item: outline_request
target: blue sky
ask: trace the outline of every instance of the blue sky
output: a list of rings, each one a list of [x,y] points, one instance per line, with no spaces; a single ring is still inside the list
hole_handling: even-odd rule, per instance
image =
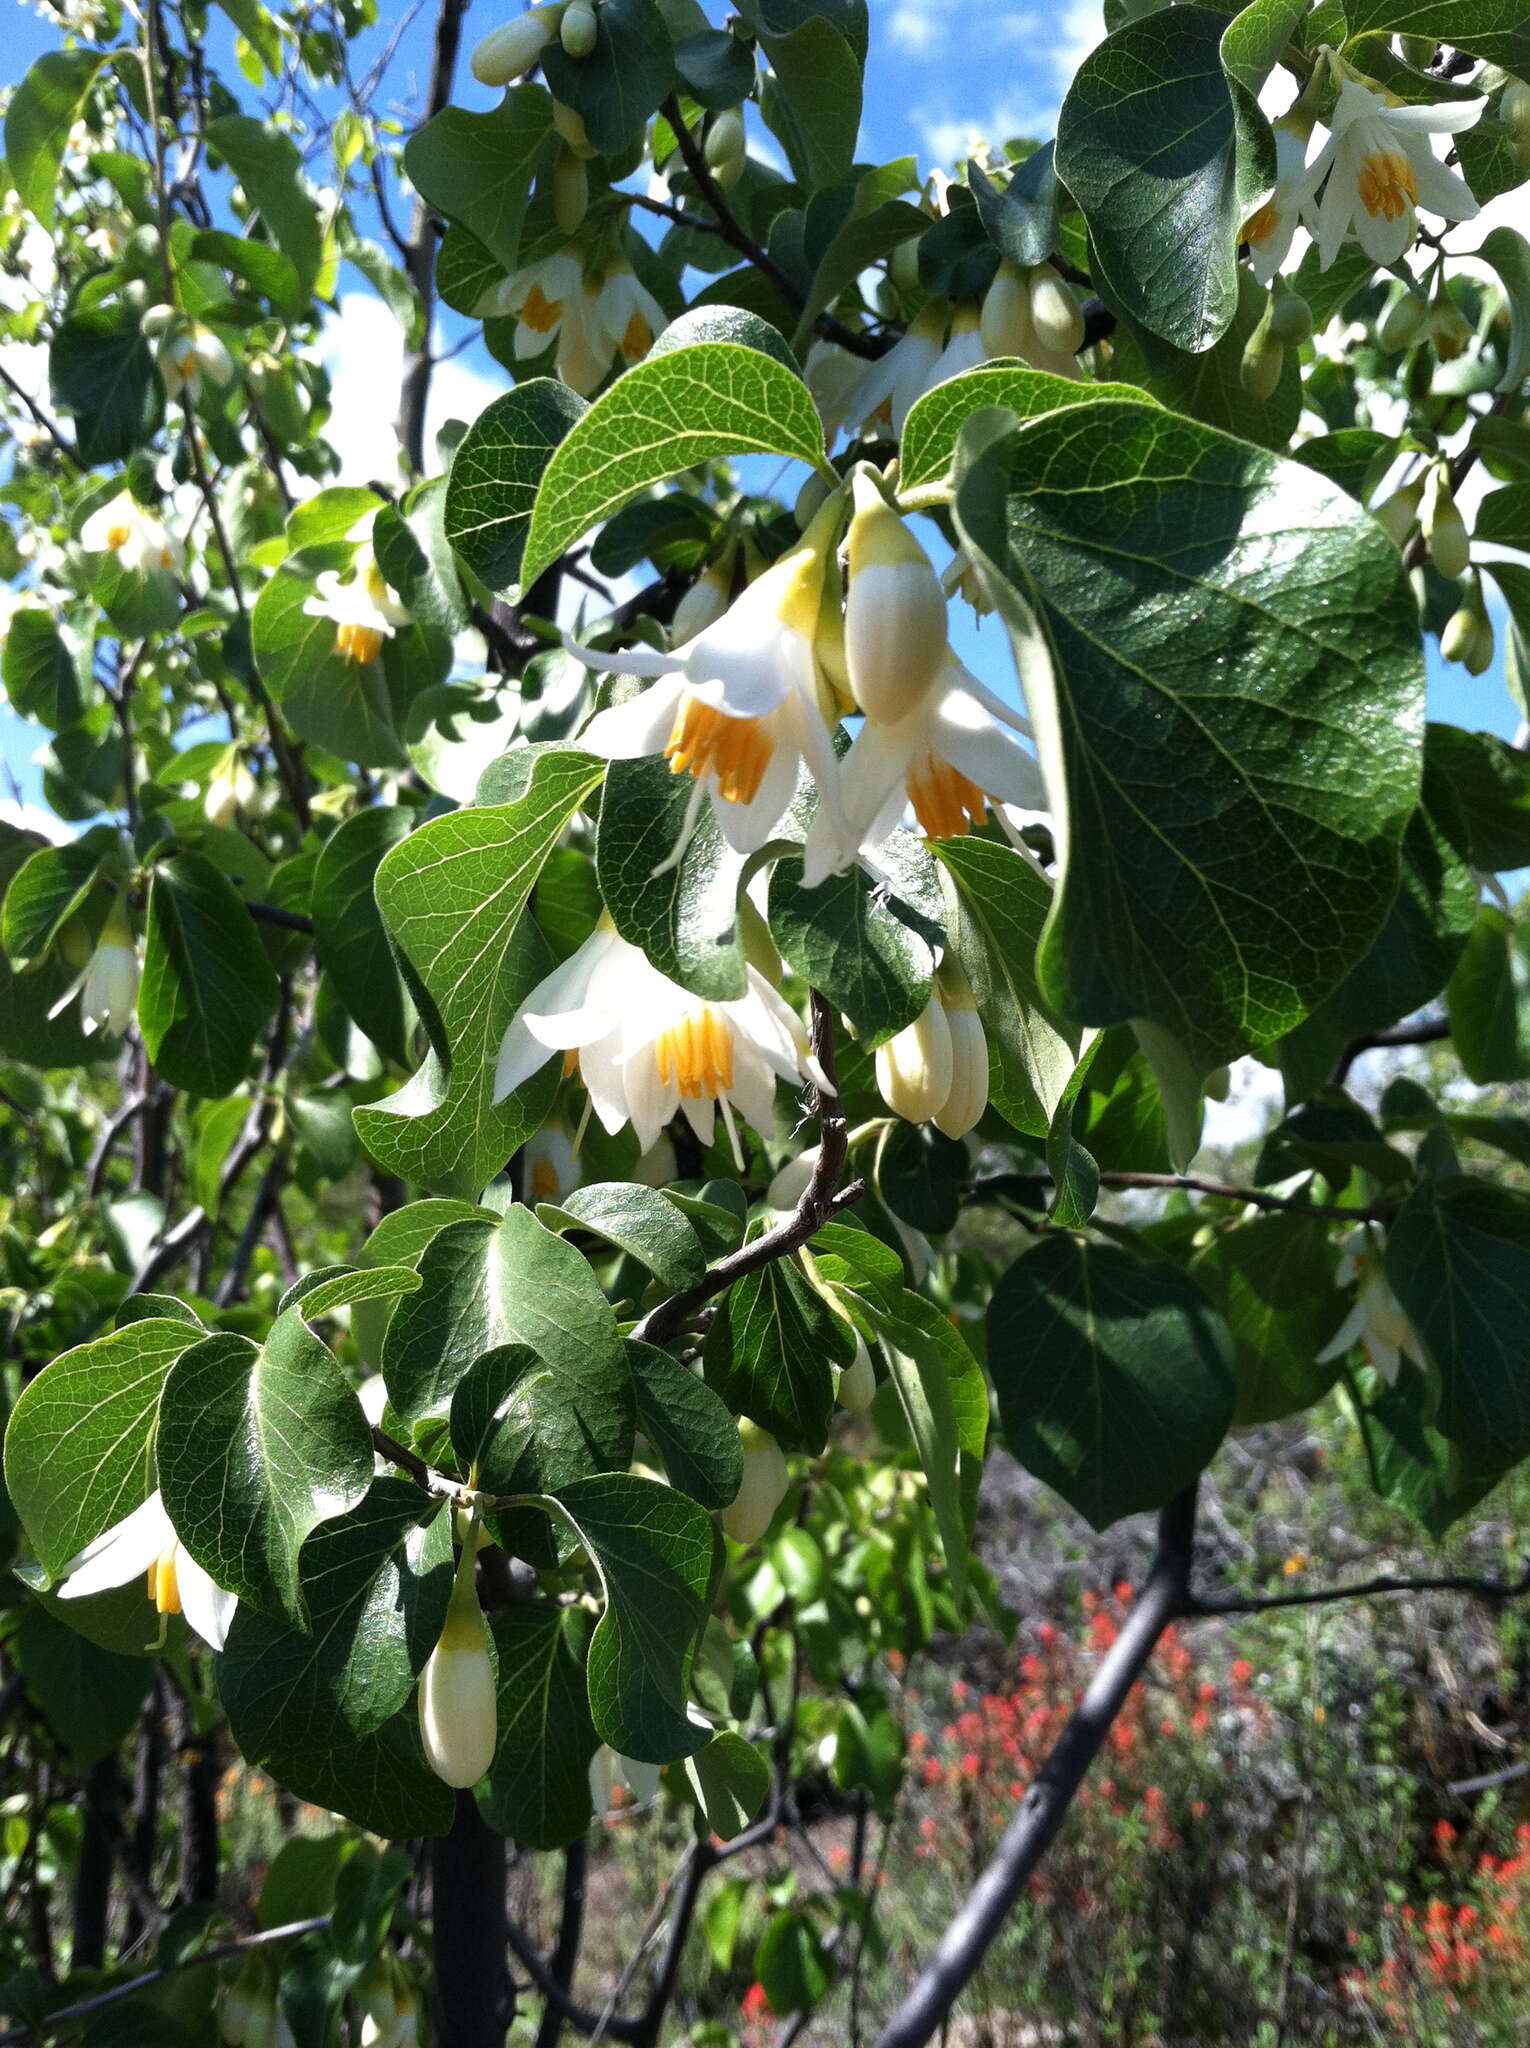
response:
[[[970,137],[1052,133],[1059,101],[1080,60],[1102,31],[1100,0],[1067,0],[1053,7],[971,7],[968,0],[872,0],[872,38],[862,130],[862,155],[871,160],[915,153],[926,170],[964,152]],[[359,475],[378,473],[376,447],[396,404],[398,340],[390,315],[365,296],[353,271],[342,280],[342,302],[323,352],[338,380],[334,437]],[[1435,717],[1512,736],[1518,713],[1503,686],[1501,662],[1479,680],[1441,663],[1430,643],[1430,711]],[[429,66],[433,7],[426,4],[405,30],[379,102],[407,127],[410,109],[419,106]],[[503,388],[504,374],[476,347],[439,370],[437,415],[470,417]],[[975,631],[960,604],[952,610],[958,650],[997,687],[1006,688],[1011,670],[1001,634],[992,621]],[[31,757],[47,735],[21,721],[0,701],[0,754],[30,799],[39,785]],[[23,6],[11,18],[6,77],[13,79],[57,40],[48,23]],[[506,9],[479,5],[467,16],[466,47],[504,18]],[[386,41],[399,14],[385,5],[380,26],[360,45],[358,70]],[[496,96],[475,84],[464,68],[457,95],[462,104],[488,106]],[[216,60],[235,78],[215,16],[212,39]]]

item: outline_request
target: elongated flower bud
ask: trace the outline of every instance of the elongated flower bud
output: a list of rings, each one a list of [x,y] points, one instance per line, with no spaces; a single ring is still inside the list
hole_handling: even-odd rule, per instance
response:
[[[1428,310],[1427,301],[1405,287],[1387,306],[1378,324],[1377,339],[1380,346],[1390,352],[1398,352],[1412,345],[1422,332]]]
[[[553,210],[556,223],[565,234],[572,235],[582,223],[588,208],[589,182],[585,161],[566,146],[560,153],[553,175]]]
[[[756,1541],[766,1533],[790,1482],[785,1457],[773,1435],[743,1417],[738,1425],[743,1457],[743,1474],[738,1494],[721,1515],[723,1530],[735,1541],[748,1544]]]
[[[963,976],[964,992],[953,992],[946,982],[947,967],[942,968],[942,990],[952,1051],[952,1084],[945,1100],[933,1118],[938,1129],[951,1140],[963,1137],[979,1123],[987,1104],[989,1088],[989,1057],[985,1031]]]
[[[1278,388],[1284,365],[1285,347],[1273,332],[1273,298],[1246,344],[1240,362],[1240,382],[1244,391],[1258,402],[1267,402]]]
[[[81,991],[81,1014],[87,1034],[99,1028],[118,1038],[124,1035],[134,1019],[140,975],[138,953],[125,907],[119,897],[114,903],[85,973]]]
[[[559,31],[563,50],[571,59],[582,60],[593,52],[598,36],[598,26],[594,7],[590,0],[571,0],[563,14]]]
[[[553,126],[562,141],[577,156],[586,160],[599,153],[590,142],[586,125],[582,116],[576,110],[554,100],[552,111]]]
[[[1473,328],[1460,310],[1448,296],[1440,291],[1429,307],[1425,331],[1438,361],[1445,362],[1456,360],[1472,341]]]
[[[671,639],[674,646],[682,645],[722,617],[730,603],[731,563],[719,562],[711,566],[683,595],[676,607],[672,624]]]
[[[954,1071],[952,1038],[946,1010],[938,992],[933,991],[925,1009],[916,1020],[875,1052],[875,1068],[878,1087],[887,1106],[897,1115],[912,1123],[930,1122],[941,1111],[951,1093]]]
[[[927,555],[867,472],[858,471],[854,480],[854,512],[848,532],[849,573],[845,611],[845,652],[850,683],[857,705],[870,719],[887,724],[898,723],[914,709],[939,672],[946,656],[946,607],[938,577]]]
[[[1495,650],[1495,638],[1482,593],[1480,576],[1474,571],[1469,578],[1462,604],[1448,621],[1440,636],[1441,653],[1446,660],[1462,664],[1472,676],[1482,675],[1491,665]]]
[[[1031,295],[1028,280],[1014,264],[1007,261],[1001,263],[994,279],[983,299],[978,330],[988,357],[1007,356],[1028,357],[1038,344],[1031,312]]]
[[[237,755],[232,753],[222,761],[209,780],[203,801],[203,812],[209,823],[218,828],[229,828],[256,794],[256,787],[252,777],[239,761]]]
[[[840,1374],[836,1396],[839,1407],[851,1413],[866,1413],[871,1406],[876,1392],[876,1376],[869,1350],[860,1334],[855,1332],[855,1358]]]
[[[1505,90],[1499,104],[1499,120],[1507,134],[1516,159],[1522,167],[1530,167],[1530,84],[1515,79]]]
[[[1464,522],[1455,503],[1446,469],[1442,464],[1432,471],[1425,486],[1420,521],[1433,564],[1442,576],[1454,580],[1464,575],[1470,563],[1470,542]]]
[[[1030,282],[1030,314],[1038,344],[1049,354],[1072,356],[1083,344],[1085,330],[1082,312],[1076,299],[1054,269],[1043,264],[1032,272]]]
[[[484,1776],[493,1760],[497,1741],[497,1698],[486,1627],[477,1599],[473,1573],[474,1546],[463,1548],[445,1625],[422,1675],[419,1691],[420,1729],[427,1759],[435,1773],[455,1789],[468,1788]]]
[[[1416,523],[1423,488],[1422,479],[1401,487],[1372,509],[1373,515],[1400,550],[1407,542]]]
[[[745,122],[740,108],[725,109],[717,116],[706,136],[703,155],[719,186],[726,191],[737,182],[745,166],[747,145]]]
[[[558,31],[564,9],[561,4],[537,7],[494,30],[477,45],[472,54],[471,67],[474,77],[488,87],[506,86],[536,63],[546,45]]]

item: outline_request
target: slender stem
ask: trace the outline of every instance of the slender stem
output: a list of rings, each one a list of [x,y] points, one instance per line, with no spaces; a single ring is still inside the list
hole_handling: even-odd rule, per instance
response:
[[[682,161],[716,220],[720,234],[775,286],[789,304],[801,312],[806,306],[806,297],[792,277],[738,220],[725,193],[718,184],[698,142],[687,127],[676,97],[672,95],[660,110],[673,131]],[[824,312],[819,314],[814,323],[818,333],[854,354],[873,361],[887,352],[891,340],[855,331]]]
[[[85,1777],[82,1800],[83,1814],[73,1896],[71,1970],[100,1969],[105,1962],[107,1927],[111,1898],[115,1813],[123,1786],[115,1753],[94,1765]]]
[[[1122,1627],[1017,1810],[994,1855],[941,1938],[928,1963],[879,2036],[877,2048],[922,2048],[942,2027],[1062,1825],[1082,1781],[1164,1631],[1186,1608],[1193,1556],[1196,1498],[1193,1487],[1164,1509],[1159,1519],[1158,1543],[1149,1574]]]
[[[1448,1018],[1435,1018],[1397,1025],[1356,1038],[1345,1046],[1329,1079],[1329,1086],[1339,1087],[1344,1084],[1351,1068],[1357,1059],[1372,1050],[1430,1044],[1448,1039],[1452,1033]]]
[[[1242,1204],[1273,1213],[1286,1213],[1350,1223],[1387,1220],[1390,1211],[1312,1202],[1299,1195],[1283,1196],[1264,1190],[1198,1176],[1144,1171],[1105,1171],[1100,1176],[1100,1186],[1117,1190],[1158,1190],[1197,1193]],[[1005,1173],[981,1177],[967,1184],[964,1193],[971,1199],[991,1198],[1026,1187],[1055,1185],[1046,1171]]]
[[[59,427],[6,368],[0,363],[0,380],[20,402],[55,447],[76,470],[83,473],[86,467]]]
[[[1213,1593],[1189,1596],[1184,1611],[1189,1616],[1254,1614],[1277,1609],[1306,1607],[1371,1597],[1434,1592],[1457,1592],[1500,1604],[1530,1595],[1530,1564],[1517,1578],[1507,1580],[1460,1574],[1429,1576],[1380,1575],[1363,1581],[1270,1594]]]

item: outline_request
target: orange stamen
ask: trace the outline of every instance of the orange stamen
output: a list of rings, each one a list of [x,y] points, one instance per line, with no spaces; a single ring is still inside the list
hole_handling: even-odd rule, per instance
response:
[[[544,1157],[536,1160],[533,1164],[531,1176],[531,1191],[535,1201],[555,1201],[560,1191],[559,1175],[555,1163]]]
[[[688,1014],[654,1041],[654,1055],[660,1081],[666,1085],[673,1079],[678,1081],[680,1094],[687,1099],[710,1098],[715,1100],[733,1089],[733,1038],[727,1022],[710,1005]]]
[[[579,1052],[577,1048],[572,1048],[564,1051],[562,1063],[562,1076],[565,1080],[579,1075]]]
[[[653,333],[650,324],[641,311],[634,311],[623,334],[620,345],[622,355],[629,364],[642,360],[652,347]]]
[[[930,839],[962,837],[972,824],[982,824],[987,814],[987,800],[982,790],[944,758],[927,750],[922,759],[910,767],[906,788],[920,827]]]
[[[131,538],[131,528],[126,524],[117,524],[108,528],[106,535],[107,547],[114,551],[121,549]]]
[[[162,1615],[179,1614],[182,1610],[176,1567],[177,1543],[174,1539],[148,1569],[148,1594],[156,1609]]]
[[[1413,166],[1405,154],[1399,151],[1384,151],[1369,155],[1363,161],[1357,183],[1361,202],[1372,217],[1380,215],[1389,221],[1399,218],[1410,205],[1416,205],[1419,196]]]
[[[339,624],[336,630],[334,651],[342,657],[359,665],[365,665],[376,659],[381,648],[384,636],[380,630],[353,624]]]
[[[561,318],[561,301],[549,301],[539,283],[533,285],[521,309],[520,320],[539,334],[549,333],[558,325]]]
[[[664,753],[674,773],[690,772],[696,778],[715,773],[719,793],[726,802],[749,803],[757,794],[774,752],[774,742],[765,718],[734,717],[688,694],[682,700]]]
[[[1242,239],[1251,246],[1259,246],[1269,240],[1278,230],[1281,218],[1280,210],[1272,200],[1259,207],[1243,227]]]

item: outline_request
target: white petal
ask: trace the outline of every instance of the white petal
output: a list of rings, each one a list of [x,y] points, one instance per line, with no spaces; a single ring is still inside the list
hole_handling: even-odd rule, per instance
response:
[[[1387,108],[1381,117],[1388,126],[1399,130],[1439,134],[1453,134],[1472,127],[1488,103],[1485,97],[1462,101]]]
[[[609,760],[637,759],[660,752],[667,742],[674,725],[677,706],[685,690],[684,678],[673,672],[658,684],[623,704],[610,706],[595,715],[577,737],[578,748]]]
[[[773,569],[747,588],[722,617],[686,645],[685,670],[692,687],[706,701],[735,716],[762,716],[778,708],[791,686],[793,651],[785,644],[789,638],[801,639],[784,626],[779,615],[783,580]]]
[[[1480,210],[1478,202],[1464,178],[1447,166],[1441,163],[1425,148],[1415,148],[1409,152],[1415,171],[1420,205],[1450,220],[1467,220],[1475,217]]]
[[[674,674],[681,665],[677,657],[648,650],[628,649],[613,653],[588,648],[564,631],[561,637],[564,650],[585,666],[598,672],[654,679]]]
[[[131,1583],[135,1578],[144,1575],[176,1535],[157,1489],[135,1510],[90,1543],[67,1564],[58,1590],[60,1598],[82,1598]]]
[[[1047,793],[1038,762],[965,690],[951,690],[942,698],[929,722],[930,745],[987,795],[1026,808],[1045,808]]]
[[[782,734],[776,741],[775,748],[755,796],[747,802],[726,802],[717,792],[715,775],[708,777],[715,817],[728,843],[737,852],[750,855],[764,846],[792,801],[796,789],[799,757],[795,746]]]
[[[776,1077],[755,1047],[736,1042],[734,1060],[734,1081],[728,1092],[729,1098],[756,1132],[768,1137],[773,1124]]]
[[[1349,1312],[1333,1337],[1316,1356],[1316,1363],[1326,1363],[1343,1356],[1360,1337],[1365,1329],[1367,1319],[1363,1300],[1357,1299],[1352,1305]]]
[[[853,835],[862,836],[894,792],[904,792],[908,768],[918,750],[926,743],[927,721],[922,708],[894,727],[866,721],[840,765],[840,780],[845,818]]]
[[[186,1623],[211,1647],[220,1653],[225,1647],[228,1632],[237,1604],[237,1596],[217,1586],[212,1578],[181,1543],[176,1554],[176,1579]]]

